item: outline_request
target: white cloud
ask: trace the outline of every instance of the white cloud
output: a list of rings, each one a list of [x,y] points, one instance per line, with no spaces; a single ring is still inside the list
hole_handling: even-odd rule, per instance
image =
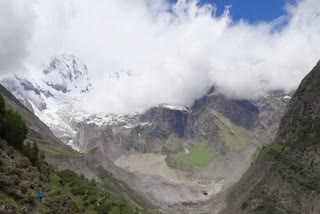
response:
[[[190,104],[197,98],[202,96],[213,83],[228,96],[239,98],[251,98],[259,93],[260,81],[264,79],[266,89],[279,89],[292,90],[296,88],[301,80],[320,58],[320,0],[305,0],[294,6],[288,4],[288,15],[268,23],[249,24],[243,21],[232,23],[227,9],[224,15],[216,17],[214,5],[199,6],[198,1],[181,0],[174,5],[165,0],[72,0],[68,1],[42,0],[37,2],[36,9],[37,27],[32,41],[28,63],[30,69],[36,71],[54,55],[60,53],[71,52],[83,59],[87,65],[91,76],[96,86],[96,90],[85,102],[87,108],[95,111],[116,112],[129,112],[147,108],[161,103]],[[124,69],[132,70],[132,76],[117,80],[108,78],[109,73],[117,72]]]
[[[1,0],[0,3],[0,74],[6,74],[10,72],[19,71],[24,71],[24,65],[23,61],[28,54],[28,41],[32,38],[33,28],[33,18],[32,3],[27,3],[22,0]]]

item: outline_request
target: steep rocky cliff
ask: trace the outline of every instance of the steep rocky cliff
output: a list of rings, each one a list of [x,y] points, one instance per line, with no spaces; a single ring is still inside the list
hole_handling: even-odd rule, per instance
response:
[[[305,77],[292,99],[289,106],[288,111],[281,121],[279,131],[273,144],[264,147],[261,151],[257,159],[237,184],[233,187],[228,196],[228,205],[224,213],[304,213],[320,213],[320,207],[320,126],[320,61],[315,68]]]

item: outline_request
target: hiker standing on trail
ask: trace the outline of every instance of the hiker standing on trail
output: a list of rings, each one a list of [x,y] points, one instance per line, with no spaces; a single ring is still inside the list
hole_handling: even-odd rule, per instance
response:
[[[40,190],[39,194],[39,198],[40,202],[41,202],[44,195],[44,194],[43,190]]]

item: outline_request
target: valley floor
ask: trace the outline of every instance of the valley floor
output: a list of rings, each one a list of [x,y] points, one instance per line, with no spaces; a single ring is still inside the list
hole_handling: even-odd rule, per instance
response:
[[[206,167],[193,171],[186,172],[168,167],[165,159],[165,155],[153,153],[149,153],[145,154],[130,152],[119,157],[115,162],[117,166],[135,174],[140,178],[135,184],[139,192],[141,192],[148,198],[158,202],[160,207],[167,213],[188,213],[192,214],[201,213],[212,213],[213,204],[217,212],[223,208],[224,200],[224,191],[233,184],[239,180],[241,176],[249,167],[256,148],[253,144],[240,152],[229,152],[224,155],[220,155]]]

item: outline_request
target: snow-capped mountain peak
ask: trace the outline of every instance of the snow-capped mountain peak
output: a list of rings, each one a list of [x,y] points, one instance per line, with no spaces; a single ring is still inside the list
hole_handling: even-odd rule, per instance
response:
[[[43,80],[46,84],[56,90],[64,93],[71,92],[77,92],[84,93],[89,91],[93,87],[89,79],[87,66],[77,57],[73,55],[69,54],[64,54],[58,56],[54,58],[48,66],[43,71],[44,75]]]
[[[20,102],[37,115],[42,121],[46,123],[58,138],[67,143],[75,136],[77,127],[73,125],[88,117],[86,113],[77,108],[77,107],[86,93],[92,89],[92,85],[88,76],[88,71],[87,67],[78,57],[68,54],[63,54],[53,58],[51,62],[43,71],[40,76],[38,75],[32,76],[32,74],[28,76],[22,75],[22,74],[9,76],[1,80],[1,83],[12,93],[18,98]]]

